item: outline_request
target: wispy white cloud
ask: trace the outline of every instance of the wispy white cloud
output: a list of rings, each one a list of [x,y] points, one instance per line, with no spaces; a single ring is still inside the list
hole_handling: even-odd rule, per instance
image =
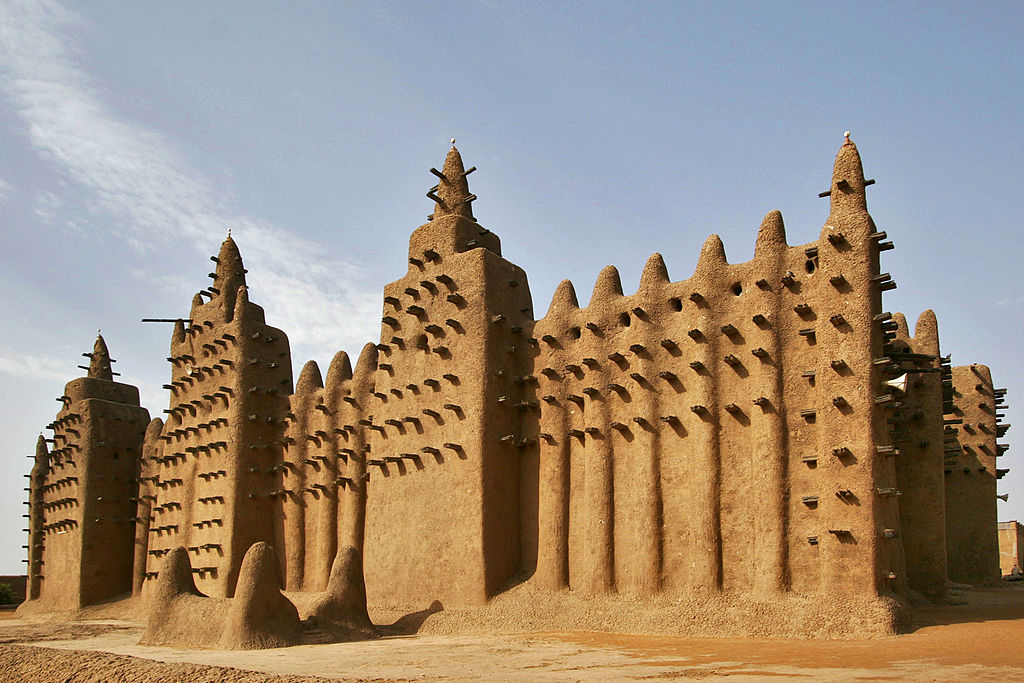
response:
[[[33,210],[34,216],[44,223],[49,224],[54,222],[63,204],[63,200],[56,193],[48,191],[40,191],[36,193],[36,202]]]
[[[24,121],[26,135],[35,150],[90,196],[90,210],[106,217],[102,229],[126,241],[142,254],[153,254],[162,248],[184,241],[204,256],[215,252],[228,227],[232,228],[251,274],[252,296],[268,310],[268,321],[285,330],[297,351],[328,359],[337,348],[356,348],[375,334],[379,294],[367,288],[368,270],[333,257],[325,247],[265,221],[249,217],[219,202],[216,187],[192,169],[172,141],[145,126],[122,119],[102,98],[100,89],[80,66],[75,36],[91,31],[85,20],[53,0],[12,0],[0,6],[0,86]],[[40,211],[51,210],[56,196],[40,204]]]
[[[65,360],[47,356],[24,353],[0,346],[0,373],[14,378],[63,382],[81,374],[79,370]]]

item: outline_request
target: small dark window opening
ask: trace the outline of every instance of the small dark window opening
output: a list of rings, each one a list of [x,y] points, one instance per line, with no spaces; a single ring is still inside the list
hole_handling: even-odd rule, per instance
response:
[[[631,319],[629,314],[625,312],[620,314],[618,319],[620,326],[627,327],[631,326]]]
[[[731,289],[732,295],[738,296],[743,292],[742,286],[740,282],[737,282],[732,285]]]
[[[567,333],[569,338],[574,339],[579,339],[581,336],[581,331],[579,327],[571,327]]]
[[[678,312],[682,311],[682,300],[679,298],[673,298],[669,300],[669,304],[672,310]]]
[[[808,259],[805,263],[805,270],[808,274],[812,274],[815,272],[817,265],[814,259]]]

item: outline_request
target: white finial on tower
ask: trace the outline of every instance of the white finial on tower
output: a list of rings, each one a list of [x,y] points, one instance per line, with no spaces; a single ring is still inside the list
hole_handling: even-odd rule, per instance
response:
[[[228,237],[231,237],[231,227],[228,227],[227,234]]]
[[[451,142],[452,146],[454,146],[456,141],[455,137],[451,138]]]
[[[844,135],[845,143],[850,143],[850,138],[851,132],[848,130],[844,132]]]

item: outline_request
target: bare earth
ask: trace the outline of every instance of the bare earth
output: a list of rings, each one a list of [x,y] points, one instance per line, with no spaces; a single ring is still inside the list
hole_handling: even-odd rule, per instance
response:
[[[207,650],[187,651],[137,645],[143,627],[126,621],[43,623],[0,617],[0,680],[48,683],[175,681],[194,683],[209,681],[297,683],[301,681],[345,680],[350,681],[494,680],[509,681],[686,679],[727,677],[731,680],[776,680],[787,677],[810,681],[839,680],[1006,681],[1024,679],[1024,586],[975,590],[963,595],[966,604],[916,608],[914,631],[896,637],[867,640],[710,639],[589,632],[524,633],[497,635],[392,635],[370,642],[304,645],[287,649],[241,652]],[[391,625],[390,634],[422,628],[419,618]],[[424,625],[444,621],[444,611],[428,616]]]

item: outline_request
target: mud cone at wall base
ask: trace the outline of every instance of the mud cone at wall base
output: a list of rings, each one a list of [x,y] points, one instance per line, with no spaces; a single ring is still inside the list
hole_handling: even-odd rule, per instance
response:
[[[280,592],[279,567],[275,551],[270,545],[263,541],[252,545],[246,553],[241,566],[235,594],[228,612],[221,645],[225,649],[239,650],[246,649],[262,649],[295,645],[301,641],[302,631],[296,607]]]
[[[146,629],[139,643],[145,645],[168,645],[197,648],[208,647],[219,640],[223,624],[223,600],[208,598],[199,592],[192,577],[192,566],[187,550],[182,546],[170,550],[165,557],[155,585],[147,600],[147,614]]]
[[[354,546],[347,546],[340,549],[333,564],[327,590],[310,610],[310,615],[316,618],[317,626],[339,640],[359,640],[377,637],[379,635],[369,618],[367,611],[366,595],[361,554]]]

